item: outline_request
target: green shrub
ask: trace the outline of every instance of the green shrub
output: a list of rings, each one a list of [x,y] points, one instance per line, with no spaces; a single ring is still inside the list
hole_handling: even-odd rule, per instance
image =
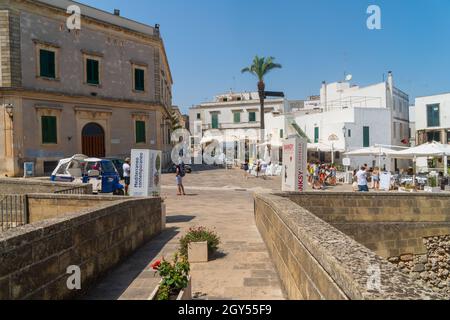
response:
[[[169,300],[171,296],[176,297],[179,293],[179,292],[187,287],[189,282],[189,276],[190,266],[185,256],[175,253],[173,261],[169,262],[163,259],[159,260],[152,264],[152,268],[158,272],[162,279],[156,298],[156,300]]]
[[[220,243],[220,239],[218,235],[212,230],[208,229],[204,227],[199,227],[197,228],[190,228],[187,234],[180,239],[180,253],[185,256],[189,255],[188,254],[188,249],[189,243],[194,242],[207,242],[209,256],[216,252]]]

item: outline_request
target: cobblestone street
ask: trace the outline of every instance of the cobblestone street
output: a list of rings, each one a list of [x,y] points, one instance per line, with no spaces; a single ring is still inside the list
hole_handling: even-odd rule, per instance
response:
[[[155,239],[137,251],[134,255],[113,271],[90,292],[87,299],[147,299],[159,281],[154,275],[154,271],[149,268],[151,262],[163,256],[169,258],[176,251],[180,237],[192,226],[204,226],[216,229],[221,238],[220,252],[207,263],[191,264],[192,291],[195,298],[200,299],[284,299],[284,295],[277,275],[265,246],[254,223],[252,190],[267,191],[280,189],[280,177],[272,177],[265,180],[253,178],[245,180],[241,170],[219,170],[195,171],[185,177],[187,197],[176,196],[173,174],[163,175],[163,194],[167,207],[167,229]]]

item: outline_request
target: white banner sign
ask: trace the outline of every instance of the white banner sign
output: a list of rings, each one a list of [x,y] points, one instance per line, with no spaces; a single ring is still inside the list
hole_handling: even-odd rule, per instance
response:
[[[283,163],[282,186],[282,191],[303,192],[306,190],[307,180],[307,141],[299,137],[287,139],[283,144]]]
[[[161,192],[161,161],[162,155],[161,151],[141,149],[131,149],[130,195],[135,197],[160,196]]]

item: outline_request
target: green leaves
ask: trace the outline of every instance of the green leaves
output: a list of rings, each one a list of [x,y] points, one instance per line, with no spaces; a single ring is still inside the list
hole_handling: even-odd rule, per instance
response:
[[[220,243],[220,239],[218,235],[212,230],[210,230],[204,227],[199,227],[197,228],[190,228],[187,234],[180,239],[180,253],[185,256],[189,255],[188,254],[188,249],[189,243],[194,242],[202,242],[206,241],[208,245],[208,250],[209,254],[213,254],[217,250]]]
[[[282,68],[282,64],[274,63],[275,58],[273,57],[259,57],[256,55],[253,60],[252,66],[244,68],[240,71],[243,73],[250,73],[256,76],[257,77],[259,81],[264,81],[264,76],[269,73],[272,69]]]
[[[162,279],[159,290],[158,291],[157,300],[169,300],[171,295],[178,295],[179,292],[184,289],[188,286],[189,278],[190,266],[187,258],[182,255],[175,253],[173,261],[169,262],[165,260],[162,260],[158,267],[158,272]]]

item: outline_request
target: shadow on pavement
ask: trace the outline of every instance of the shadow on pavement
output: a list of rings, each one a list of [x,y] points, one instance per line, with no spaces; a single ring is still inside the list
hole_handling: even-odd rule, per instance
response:
[[[195,216],[179,215],[172,215],[166,217],[166,222],[169,223],[178,223],[189,222],[196,218]]]
[[[180,233],[179,228],[174,227],[170,227],[163,230],[160,234],[138,249],[130,256],[125,259],[93,285],[87,292],[88,293],[78,300],[118,300],[134,281],[144,270],[148,269],[150,264],[157,256],[166,244]]]

